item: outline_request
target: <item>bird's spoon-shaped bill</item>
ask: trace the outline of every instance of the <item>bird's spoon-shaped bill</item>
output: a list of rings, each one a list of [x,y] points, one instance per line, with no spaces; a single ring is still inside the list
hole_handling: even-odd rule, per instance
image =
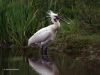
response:
[[[60,17],[59,18],[59,19],[68,24],[69,24],[71,23],[66,21]]]

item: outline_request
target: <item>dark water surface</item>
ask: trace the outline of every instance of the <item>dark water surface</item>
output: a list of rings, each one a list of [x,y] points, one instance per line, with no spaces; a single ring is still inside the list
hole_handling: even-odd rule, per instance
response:
[[[55,63],[59,70],[61,74],[62,75],[100,75],[100,63],[99,59],[95,59],[95,56],[91,56],[89,57],[85,56],[85,57],[76,56],[72,56],[67,54],[63,52],[50,51],[49,49],[49,59],[53,62]],[[0,73],[1,71],[0,75],[38,75],[28,64],[27,59],[26,61],[26,57],[27,56],[30,54],[31,54],[31,56],[37,59],[40,59],[40,55],[39,50],[26,49],[26,51],[26,53],[25,52],[24,54],[25,50],[24,52],[23,49],[19,49],[10,48],[6,49],[1,49],[0,52]],[[25,54],[26,54],[26,55],[25,57]]]

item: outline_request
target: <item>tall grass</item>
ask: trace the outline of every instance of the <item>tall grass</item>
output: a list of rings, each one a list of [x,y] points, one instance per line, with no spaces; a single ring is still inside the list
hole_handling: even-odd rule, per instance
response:
[[[98,19],[100,18],[96,16],[98,16],[100,11],[98,10],[99,8],[98,4],[98,0],[97,1],[93,1],[92,0],[90,4],[89,2],[91,1],[84,1],[79,0],[75,1],[71,0],[66,0],[68,1],[63,0],[57,1],[59,0],[52,1],[54,0],[42,0],[44,1],[38,0],[29,0],[31,1],[23,0],[17,0],[19,1],[13,0],[10,1],[2,0],[0,2],[0,21],[0,33],[1,37],[0,40],[1,44],[3,43],[7,43],[8,41],[8,45],[10,42],[10,45],[15,45],[20,46],[25,45],[27,44],[27,40],[34,32],[42,27],[46,26],[50,23],[48,23],[48,18],[46,18],[47,13],[46,13],[48,10],[52,10],[58,12],[60,16],[64,16],[61,18],[66,18],[66,20],[68,16],[71,20],[72,18],[71,24],[67,27],[64,29],[66,30],[68,29],[70,33],[71,32],[76,32],[82,29],[86,33],[90,32],[94,32],[99,31],[98,26],[99,28],[99,22]],[[63,24],[64,23],[60,24],[63,25]],[[88,31],[85,30],[89,29],[88,30]],[[81,30],[80,32],[82,32]]]

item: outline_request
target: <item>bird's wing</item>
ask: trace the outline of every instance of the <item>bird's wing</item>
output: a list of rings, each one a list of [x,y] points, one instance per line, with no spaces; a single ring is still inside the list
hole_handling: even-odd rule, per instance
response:
[[[28,45],[32,44],[33,43],[39,43],[43,42],[49,38],[50,37],[51,37],[52,32],[50,28],[46,27],[44,28],[43,28],[38,31],[31,37],[30,38],[28,41]]]

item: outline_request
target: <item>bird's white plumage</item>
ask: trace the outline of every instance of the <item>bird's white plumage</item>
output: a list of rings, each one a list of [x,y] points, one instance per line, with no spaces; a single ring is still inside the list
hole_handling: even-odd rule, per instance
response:
[[[44,45],[48,45],[55,37],[57,30],[60,26],[59,20],[55,21],[57,22],[54,21],[56,15],[57,16],[59,15],[57,14],[56,14],[51,11],[48,13],[51,18],[51,20],[53,24],[43,28],[37,31],[34,35],[29,38],[28,42],[28,46],[30,46],[32,44],[38,44],[40,47]]]
[[[38,44],[42,44],[40,45],[44,44],[43,45],[47,43],[49,41],[53,40],[54,36],[54,32],[52,30],[52,26],[47,27],[43,28],[38,31],[31,37],[30,38],[28,41],[28,45],[31,45],[33,43]]]
[[[54,16],[58,16],[58,14],[54,13],[52,13],[54,12],[50,10],[48,13],[51,18],[54,18]]]

